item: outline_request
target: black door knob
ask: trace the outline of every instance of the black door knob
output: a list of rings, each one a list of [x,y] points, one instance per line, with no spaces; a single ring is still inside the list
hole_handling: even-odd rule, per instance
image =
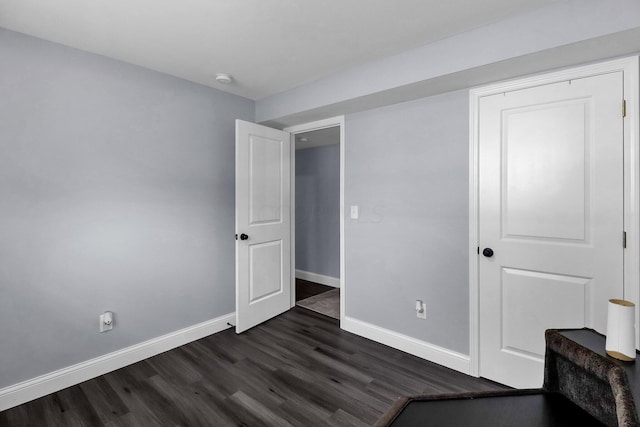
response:
[[[249,236],[246,234],[242,233],[240,236],[240,240],[248,240]]]
[[[490,248],[485,248],[482,253],[483,253],[484,256],[489,258],[493,256],[494,255],[494,251]]]

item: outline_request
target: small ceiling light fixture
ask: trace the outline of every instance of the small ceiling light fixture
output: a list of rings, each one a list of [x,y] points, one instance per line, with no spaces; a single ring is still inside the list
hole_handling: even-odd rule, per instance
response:
[[[233,81],[232,76],[226,73],[218,73],[215,75],[215,79],[218,83],[225,84],[229,84]]]
[[[302,137],[298,140],[301,142],[307,142],[308,140],[308,138],[304,137]]]

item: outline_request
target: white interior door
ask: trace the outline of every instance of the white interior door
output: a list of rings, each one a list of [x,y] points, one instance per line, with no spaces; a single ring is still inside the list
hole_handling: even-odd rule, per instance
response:
[[[290,137],[289,133],[248,122],[236,120],[236,312],[236,332],[240,333],[291,308],[291,271],[290,182]]]
[[[623,297],[623,121],[621,109],[623,97],[623,73],[618,72],[482,97],[479,106],[479,243],[480,376],[519,388],[540,387],[543,379],[544,351],[544,330],[550,328],[591,327],[602,333],[606,332],[607,299]],[[482,253],[487,248],[493,249],[493,255]]]

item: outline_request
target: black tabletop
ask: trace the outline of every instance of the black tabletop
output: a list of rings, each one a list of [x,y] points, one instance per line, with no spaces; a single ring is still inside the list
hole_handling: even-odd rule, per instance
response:
[[[513,396],[480,397],[468,399],[416,400],[409,403],[392,423],[392,427],[433,426],[512,426],[526,427],[531,426],[589,426],[601,424],[559,393],[547,393],[541,390],[539,393],[533,392],[524,395],[515,390]],[[640,409],[640,376],[636,376],[636,363],[620,361],[607,355],[605,348],[605,337],[590,329],[567,329],[559,331],[563,336],[600,355],[620,365],[625,369],[636,404]]]
[[[542,393],[538,394],[492,397],[482,397],[475,399],[458,399],[423,401],[411,401],[390,426],[395,427],[423,427],[427,426],[452,427],[486,426],[497,427],[580,427],[603,426],[600,422],[590,416],[562,395],[554,393]]]

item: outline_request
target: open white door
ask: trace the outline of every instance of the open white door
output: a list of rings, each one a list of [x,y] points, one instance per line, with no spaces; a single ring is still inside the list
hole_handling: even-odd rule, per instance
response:
[[[236,120],[236,314],[236,332],[240,333],[291,308],[291,265],[290,190],[291,158],[289,133],[248,122]]]

